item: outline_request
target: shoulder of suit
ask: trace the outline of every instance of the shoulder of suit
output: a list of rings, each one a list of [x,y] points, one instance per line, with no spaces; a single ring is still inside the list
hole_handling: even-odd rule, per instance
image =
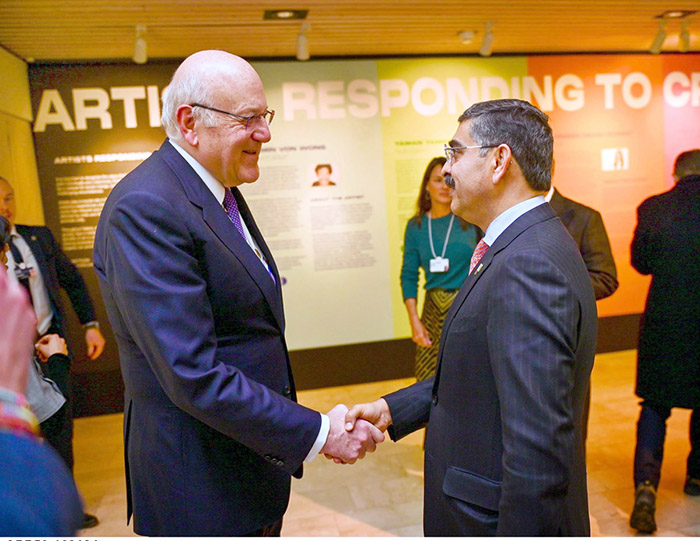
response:
[[[15,226],[18,233],[23,237],[30,235],[43,234],[41,235],[50,234],[50,230],[45,226],[16,224]]]
[[[559,193],[560,202],[562,212],[568,210],[574,210],[575,213],[580,214],[599,213],[591,207],[568,198],[564,196]]]
[[[651,196],[646,199],[639,205],[639,209],[652,208],[658,206],[662,206],[667,204],[667,200],[671,200],[671,201],[675,198],[679,197],[678,192],[674,192],[675,185],[674,188],[672,188],[668,191],[658,194]]]

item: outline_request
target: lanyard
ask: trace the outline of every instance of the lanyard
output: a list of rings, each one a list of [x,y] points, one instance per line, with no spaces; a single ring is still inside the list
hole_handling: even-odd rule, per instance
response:
[[[454,219],[454,214],[452,214],[451,217],[443,247],[442,251],[441,258],[444,258],[446,250]],[[429,239],[431,251],[434,258],[437,258],[434,247],[433,243],[431,221],[432,221],[429,212],[428,215],[428,223]]]

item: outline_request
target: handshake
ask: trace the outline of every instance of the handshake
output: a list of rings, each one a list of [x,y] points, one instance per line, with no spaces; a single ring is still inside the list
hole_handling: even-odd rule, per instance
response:
[[[392,423],[391,415],[387,402],[382,398],[370,403],[354,405],[350,410],[340,403],[327,413],[330,423],[329,432],[325,443],[320,453],[340,464],[351,464],[364,457],[367,452],[374,452],[378,443],[384,442],[385,437],[383,433]]]

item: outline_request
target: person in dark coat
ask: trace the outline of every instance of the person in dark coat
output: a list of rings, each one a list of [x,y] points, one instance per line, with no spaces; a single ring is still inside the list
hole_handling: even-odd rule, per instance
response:
[[[565,197],[556,189],[552,187],[545,197],[572,237],[577,243],[590,277],[593,287],[596,300],[607,298],[617,290],[618,285],[616,266],[613,258],[609,240],[600,212],[592,208]]]
[[[675,186],[667,192],[648,198],[638,208],[638,221],[631,248],[631,263],[641,274],[651,274],[652,280],[640,328],[636,389],[642,407],[638,423],[634,470],[636,492],[634,509],[630,521],[632,527],[642,532],[653,532],[656,528],[654,515],[656,490],[659,484],[667,420],[673,407],[692,409],[690,428],[691,451],[687,461],[687,477],[684,490],[687,495],[700,496],[700,289],[697,285],[700,281],[700,149],[682,152],[677,158],[674,167]]]
[[[600,300],[609,297],[618,289],[617,271],[609,240],[600,212],[594,209],[563,196],[552,186],[545,197],[576,243],[586,266],[593,288],[596,300]],[[589,385],[584,410],[583,426],[584,442],[587,438],[587,431],[591,399],[591,390]]]

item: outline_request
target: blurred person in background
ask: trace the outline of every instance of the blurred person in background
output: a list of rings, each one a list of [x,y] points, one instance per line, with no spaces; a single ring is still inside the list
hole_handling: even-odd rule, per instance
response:
[[[3,265],[0,265],[0,312],[3,316],[0,332],[0,464],[0,537],[44,537],[75,536],[83,521],[82,507],[73,479],[65,464],[50,446],[43,443],[39,437],[39,424],[25,397],[29,364],[23,360],[32,357],[32,341],[36,331],[36,322],[27,295],[20,284],[9,277]],[[0,255],[4,260],[6,248],[2,248]]]
[[[100,331],[93,304],[81,274],[63,251],[47,227],[16,224],[17,204],[14,189],[7,179],[0,177],[0,215],[8,220],[11,228],[10,233],[7,268],[9,272],[13,272],[27,292],[37,318],[37,331],[40,336],[55,334],[66,337],[65,314],[60,295],[60,289],[65,290],[80,321],[84,328],[88,357],[94,360],[100,356],[106,343]],[[55,355],[48,360],[45,371],[66,398],[65,410],[60,417],[53,416],[53,423],[63,422],[62,426],[52,426],[52,444],[71,470],[74,464],[73,447],[73,418],[70,375],[71,356],[66,355]],[[93,515],[85,513],[83,528],[89,528],[98,525],[98,519]]]
[[[608,236],[600,212],[594,209],[563,196],[557,189],[551,186],[544,199],[548,202],[576,242],[585,264],[592,283],[596,301],[609,297],[618,289],[617,271]],[[585,440],[587,437],[587,429],[590,409],[591,391],[589,386],[585,404],[583,426]]]
[[[659,484],[666,432],[666,422],[673,408],[691,409],[690,432],[691,451],[688,457],[684,492],[691,496],[700,496],[700,286],[700,153],[700,149],[682,152],[676,159],[674,167],[675,186],[667,192],[648,198],[637,209],[638,220],[631,247],[631,262],[636,271],[652,277],[644,313],[641,320],[638,350],[636,393],[641,399],[641,411],[637,426],[637,440],[634,464],[635,502],[629,526],[647,534],[656,530],[655,513],[656,492]]]
[[[469,272],[470,259],[477,243],[483,235],[477,227],[455,216],[450,210],[451,198],[441,170],[447,158],[438,156],[429,162],[420,185],[416,214],[408,221],[405,231],[401,277],[402,292],[412,331],[412,339],[416,344],[415,375],[419,382],[435,375],[442,326],[448,310]],[[417,301],[419,269],[423,269],[426,278],[424,303],[422,315],[418,315]]]

